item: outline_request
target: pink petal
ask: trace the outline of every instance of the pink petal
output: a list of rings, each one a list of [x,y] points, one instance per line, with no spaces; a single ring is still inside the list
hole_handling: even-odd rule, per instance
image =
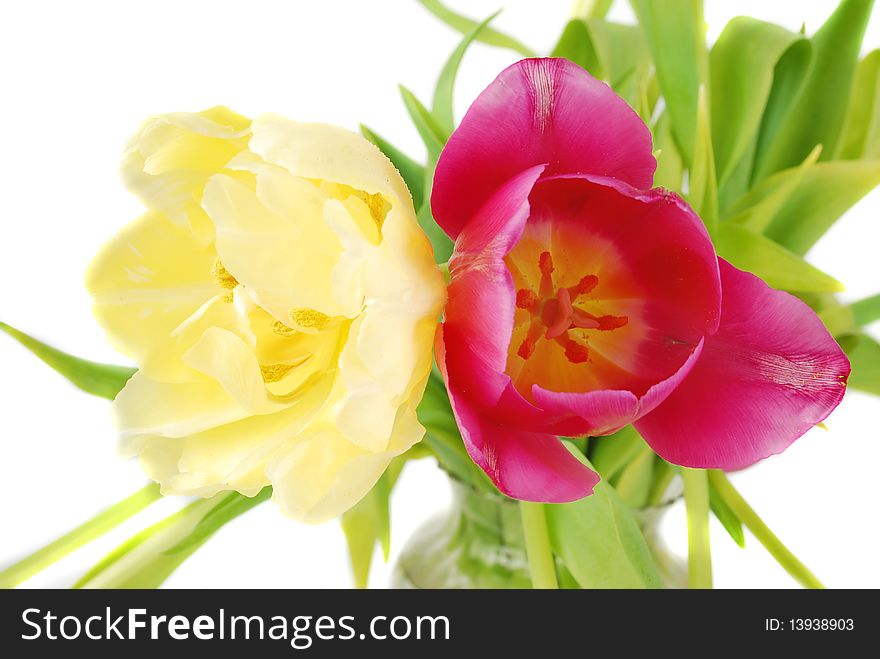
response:
[[[509,425],[502,425],[475,410],[455,389],[450,388],[450,400],[467,450],[474,462],[483,469],[502,493],[517,499],[549,503],[563,503],[577,500],[590,495],[600,477],[575,458],[555,435],[528,432]]]
[[[697,468],[739,469],[784,450],[796,439],[827,417],[842,399],[851,365],[813,310],[793,296],[770,288],[756,276],[739,270],[719,258],[723,295],[721,322],[717,334],[707,338],[702,355],[688,377],[661,405],[634,425],[659,455],[674,464]]]
[[[595,79],[577,65],[563,59],[542,58],[522,60],[508,68],[479,96],[447,143],[437,166],[431,202],[434,215],[441,227],[454,239],[482,205],[503,183],[519,172],[538,164],[549,163],[547,174],[577,172],[617,178],[639,188],[650,188],[655,168],[650,132],[635,112],[605,84]]]
[[[522,172],[502,186],[487,202],[457,242],[450,264],[451,279],[443,329],[444,339],[451,366],[450,375],[460,389],[478,398],[483,406],[494,404],[509,380],[504,374],[515,309],[515,293],[512,278],[503,260],[504,256],[520,237],[529,213],[528,195],[544,167],[536,166]]]

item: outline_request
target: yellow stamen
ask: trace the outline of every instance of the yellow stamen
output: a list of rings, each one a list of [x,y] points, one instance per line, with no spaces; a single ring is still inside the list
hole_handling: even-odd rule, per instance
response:
[[[272,383],[277,382],[284,378],[295,366],[292,364],[272,364],[268,365],[262,365],[260,366],[262,377],[265,383]]]
[[[288,313],[291,320],[298,326],[302,328],[320,330],[324,329],[332,320],[330,316],[316,310],[308,308],[291,308]]]
[[[218,256],[215,260],[212,269],[212,275],[216,284],[222,288],[232,290],[240,283],[225,269]]]
[[[276,334],[283,336],[290,336],[296,333],[296,330],[278,321],[275,321],[272,326],[272,331]]]

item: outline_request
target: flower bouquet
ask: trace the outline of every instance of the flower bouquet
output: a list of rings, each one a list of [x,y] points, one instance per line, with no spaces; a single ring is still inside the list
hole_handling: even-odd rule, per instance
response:
[[[123,152],[124,183],[147,207],[97,254],[86,276],[96,319],[133,367],[94,363],[66,354],[2,322],[0,328],[85,392],[110,399],[122,456],[138,459],[151,484],[1,573],[0,586],[15,586],[163,497],[188,497],[178,512],[133,536],[77,580],[76,587],[157,587],[225,525],[271,498],[281,523],[342,520],[356,585],[365,586],[375,548],[390,552],[390,493],[410,461],[433,458],[448,477],[454,494],[451,508],[410,537],[395,566],[394,586],[422,588],[711,588],[710,516],[741,546],[745,527],[801,585],[821,588],[821,583],[776,537],[725,476],[781,452],[834,411],[849,387],[880,395],[880,345],[863,328],[880,317],[880,296],[845,304],[839,282],[803,257],[849,208],[880,182],[880,56],[859,54],[872,1],[843,0],[821,28],[808,35],[747,17],[734,18],[708,46],[701,1],[631,0],[635,25],[606,20],[611,1],[579,2],[552,52],[540,57],[514,38],[429,0],[420,4],[463,36],[440,73],[430,108],[404,87],[402,99],[428,154],[419,162],[365,126],[361,133],[267,114],[250,119],[222,106],[147,119]],[[453,88],[464,54],[475,40],[521,54],[472,103],[460,123],[453,118]],[[656,525],[670,505],[683,496],[687,517],[687,565],[665,549]]]

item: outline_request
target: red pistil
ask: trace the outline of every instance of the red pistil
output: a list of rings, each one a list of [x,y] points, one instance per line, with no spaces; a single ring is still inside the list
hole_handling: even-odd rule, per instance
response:
[[[573,302],[593,291],[600,281],[596,275],[585,275],[575,286],[555,288],[552,276],[555,268],[551,254],[545,251],[540,254],[538,263],[541,274],[538,294],[529,289],[519,289],[516,294],[516,307],[530,312],[531,318],[527,336],[517,349],[517,355],[526,361],[535,353],[537,341],[542,337],[558,342],[564,349],[565,356],[571,363],[578,364],[589,361],[589,347],[586,343],[587,337],[583,335],[584,343],[577,342],[569,333],[572,329],[608,331],[625,326],[629,317],[609,315],[596,316],[574,306]]]

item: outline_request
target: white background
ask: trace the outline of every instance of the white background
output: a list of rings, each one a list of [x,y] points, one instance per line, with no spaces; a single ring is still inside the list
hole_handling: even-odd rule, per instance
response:
[[[148,115],[225,104],[250,117],[268,110],[297,119],[336,123],[355,130],[362,121],[414,155],[423,153],[397,94],[402,81],[427,103],[437,73],[460,37],[410,0],[358,1],[228,0],[113,2],[4,2],[0,11],[0,192],[0,319],[83,357],[120,363],[91,316],[82,280],[85,267],[99,245],[140,212],[139,203],[121,186],[117,168],[124,143]],[[117,460],[106,402],[78,392],[5,336],[0,336],[0,567],[33,550],[144,484],[137,465]],[[851,392],[828,423],[830,431],[813,430],[785,453],[734,477],[737,486],[789,546],[831,587],[880,587],[877,472],[880,461],[877,426],[880,400]],[[268,504],[227,526],[166,583],[178,587],[343,587],[351,584],[344,543],[337,522],[311,528],[287,520]],[[843,219],[811,253],[814,262],[846,283],[851,300],[880,290],[878,192],[873,193]],[[544,53],[550,50],[570,11],[569,0],[457,1],[450,4],[480,18],[507,4],[494,24]],[[424,460],[408,469],[393,497],[393,555],[422,520],[448,503],[445,479],[433,463]],[[712,529],[717,587],[789,587],[795,585],[751,536],[740,551],[716,524]],[[734,14],[748,14],[812,32],[831,11],[835,0],[787,2],[706,0],[710,40]],[[28,583],[64,587],[124,538],[181,504],[167,499]],[[476,44],[465,59],[456,101],[459,114],[515,55]],[[681,507],[669,514],[664,530],[672,547],[684,554],[687,540]],[[879,11],[869,27],[865,49],[880,46]],[[372,584],[386,586],[391,569],[377,561]],[[628,21],[629,7],[618,0],[611,16]]]

